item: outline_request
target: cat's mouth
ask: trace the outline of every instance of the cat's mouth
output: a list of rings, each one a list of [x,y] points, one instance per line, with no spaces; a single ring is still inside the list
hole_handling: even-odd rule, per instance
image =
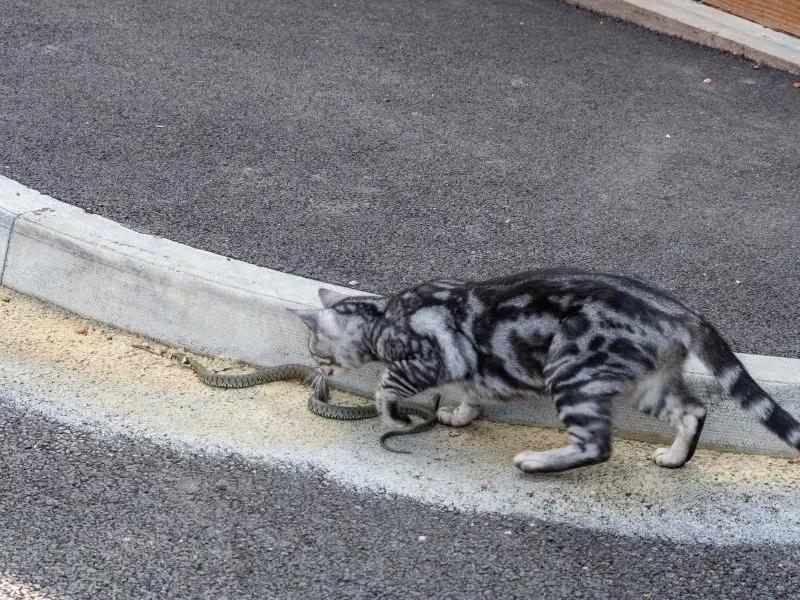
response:
[[[321,356],[312,351],[311,350],[311,355],[313,359],[318,365],[323,366],[331,366],[333,363],[332,359],[327,357]]]

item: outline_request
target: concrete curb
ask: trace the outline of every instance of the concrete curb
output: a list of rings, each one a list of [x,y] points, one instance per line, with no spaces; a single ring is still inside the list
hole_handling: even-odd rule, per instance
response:
[[[692,0],[562,0],[568,3],[595,12],[638,24],[648,29],[740,55],[756,62],[800,75],[800,39],[787,34],[775,31],[758,24]]]
[[[0,175],[0,284],[91,318],[174,345],[209,354],[233,357],[255,364],[267,365],[291,361],[310,362],[306,346],[307,334],[303,325],[286,312],[286,308],[319,306],[316,289],[322,285],[353,295],[365,293],[338,287],[244,263],[153,236],[137,233],[116,223],[41,194]],[[720,395],[713,380],[698,363],[688,365],[688,378],[696,393],[708,403],[711,413],[702,437],[703,444],[745,450],[784,453],[790,450],[735,405],[734,401]],[[800,416],[800,360],[750,355],[739,355],[756,379],[791,413]],[[512,406],[492,407],[485,416],[492,420],[531,425],[558,425],[552,403],[544,400]],[[672,438],[670,428],[626,406],[619,406],[616,418],[619,432],[632,438]],[[367,395],[375,388],[381,365],[368,365],[347,378]]]

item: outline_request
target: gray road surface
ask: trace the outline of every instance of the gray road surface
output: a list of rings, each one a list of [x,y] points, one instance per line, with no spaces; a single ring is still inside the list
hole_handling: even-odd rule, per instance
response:
[[[261,265],[338,283],[356,280],[364,290],[389,291],[430,276],[484,276],[544,265],[568,264],[637,273],[672,291],[709,316],[741,351],[800,357],[800,200],[800,90],[791,89],[792,75],[753,66],[733,56],[661,36],[550,0],[412,2],[407,0],[175,2],[85,0],[81,2],[0,0],[0,173],[137,229]]]
[[[718,598],[752,600],[792,597],[800,584],[796,547],[718,548],[638,540],[509,518],[448,512],[408,500],[353,493],[315,475],[273,468],[231,457],[213,459],[197,455],[183,455],[134,438],[101,436],[75,429],[16,408],[0,391],[0,581],[6,575],[57,600],[69,598],[99,600],[193,599],[446,598],[637,599]]]

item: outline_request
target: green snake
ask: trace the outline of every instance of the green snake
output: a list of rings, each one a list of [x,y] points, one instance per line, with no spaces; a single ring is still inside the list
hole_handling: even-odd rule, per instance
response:
[[[346,383],[330,382],[320,369],[304,364],[290,363],[267,367],[259,367],[249,373],[235,374],[224,374],[211,371],[195,360],[182,353],[173,353],[171,359],[192,369],[202,383],[214,387],[228,389],[239,389],[277,381],[295,379],[312,384],[307,406],[312,413],[323,417],[340,420],[357,420],[378,417],[378,411],[374,404],[354,406],[345,406],[330,404],[328,400],[330,387],[353,394],[363,396],[362,392]],[[381,435],[379,441],[382,447],[391,452],[409,454],[408,450],[400,450],[389,447],[385,441],[392,437],[419,433],[432,428],[437,422],[438,394],[434,399],[434,405],[431,411],[411,406],[399,406],[400,415],[421,417],[422,421],[400,430],[391,430]]]

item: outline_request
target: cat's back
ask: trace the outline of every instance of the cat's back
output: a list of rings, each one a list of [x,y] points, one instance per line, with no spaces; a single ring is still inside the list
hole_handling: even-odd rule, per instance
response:
[[[464,283],[465,293],[473,295],[489,310],[495,310],[510,306],[524,307],[535,312],[563,313],[573,311],[577,307],[596,306],[603,309],[632,316],[647,314],[668,317],[683,317],[694,313],[683,304],[668,293],[637,278],[631,276],[569,268],[532,270],[477,282]]]
[[[618,313],[634,318],[643,317],[647,320],[656,319],[684,318],[694,313],[671,295],[635,277],[570,268],[552,268],[531,270],[480,281],[440,279],[425,282],[408,289],[394,297],[395,316],[408,318],[417,311],[433,309],[438,313],[446,312],[454,322],[482,317],[492,320],[516,319],[523,315],[548,315],[558,318],[579,308],[592,308],[597,311]]]

